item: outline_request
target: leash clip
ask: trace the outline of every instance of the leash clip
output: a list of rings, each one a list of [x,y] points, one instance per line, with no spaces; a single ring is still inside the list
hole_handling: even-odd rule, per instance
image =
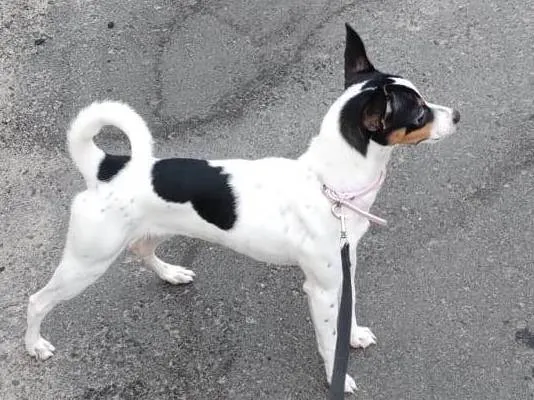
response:
[[[337,202],[333,204],[332,209],[332,213],[336,218],[340,220],[340,238],[342,243],[346,242],[347,241],[346,226],[346,218],[343,212],[343,207],[341,203]]]

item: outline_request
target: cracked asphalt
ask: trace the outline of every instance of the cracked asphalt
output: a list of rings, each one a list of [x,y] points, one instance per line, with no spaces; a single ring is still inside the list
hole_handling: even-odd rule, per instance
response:
[[[26,298],[47,282],[60,257],[67,225],[69,201],[84,184],[65,152],[66,125],[83,105],[105,98],[127,101],[146,119],[155,136],[157,156],[226,157],[298,156],[318,131],[322,116],[342,90],[342,57],[345,20],[361,32],[375,66],[413,80],[430,101],[455,107],[463,113],[459,133],[438,145],[399,149],[392,160],[387,181],[373,210],[390,221],[387,229],[372,228],[360,245],[357,283],[359,320],[378,336],[378,346],[351,354],[349,369],[361,388],[352,399],[534,400],[534,97],[534,9],[533,2],[482,0],[328,2],[198,0],[80,1],[55,0],[45,1],[0,0],[0,395],[1,399],[325,399],[326,386],[298,270],[261,264],[220,247],[193,240],[171,239],[159,251],[164,259],[192,267],[198,275],[192,285],[175,287],[164,283],[126,254],[104,277],[82,295],[56,308],[43,323],[43,335],[58,348],[55,357],[43,363],[32,359],[23,350]],[[112,129],[97,141],[110,152],[128,152],[125,139]]]

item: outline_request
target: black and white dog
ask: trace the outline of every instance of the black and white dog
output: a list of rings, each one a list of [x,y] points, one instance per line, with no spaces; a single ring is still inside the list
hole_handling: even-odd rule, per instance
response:
[[[412,83],[400,77],[377,71],[368,59],[361,38],[347,24],[345,58],[345,91],[332,105],[323,119],[319,135],[314,138],[305,153],[297,159],[271,158],[256,160],[236,160],[158,159],[153,157],[151,133],[142,118],[125,104],[114,102],[95,103],[82,110],[72,124],[68,133],[69,152],[87,184],[87,189],[76,196],[72,204],[69,227],[62,260],[47,285],[30,297],[27,316],[26,348],[31,355],[44,360],[53,355],[54,347],[40,335],[40,326],[43,319],[58,303],[76,296],[99,278],[125,248],[131,249],[165,281],[175,284],[190,283],[195,274],[185,267],[166,263],[154,255],[158,244],[171,235],[183,235],[221,244],[260,261],[291,266],[299,264],[305,275],[304,291],[307,295],[319,350],[324,362],[327,380],[331,380],[336,340],[336,328],[342,275],[340,255],[340,220],[331,200],[337,198],[352,206],[343,208],[344,224],[351,247],[352,280],[356,263],[356,245],[369,226],[369,220],[380,220],[369,213],[383,179],[387,163],[395,145],[434,142],[453,133],[459,118],[458,111],[426,102]],[[93,143],[93,138],[106,125],[118,126],[131,141],[131,156],[107,155]],[[351,346],[366,347],[375,343],[375,337],[369,328],[358,326],[353,309],[351,333]],[[345,391],[352,392],[356,387],[354,380],[348,375],[345,381]]]

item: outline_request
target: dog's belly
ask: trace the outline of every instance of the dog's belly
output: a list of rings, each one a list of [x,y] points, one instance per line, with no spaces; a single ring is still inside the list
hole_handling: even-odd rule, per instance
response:
[[[256,221],[247,221],[237,225],[233,232],[230,232],[222,239],[225,246],[233,250],[259,261],[281,265],[297,265],[302,253],[309,251],[309,248],[313,246],[313,239],[305,229],[300,225],[287,220],[283,221],[279,219],[265,217],[267,218],[260,218]]]
[[[259,237],[255,239],[235,240],[229,239],[225,246],[241,254],[243,254],[258,261],[280,265],[298,265],[298,252],[297,252],[290,248],[287,241],[278,241],[270,239],[266,240]],[[259,239],[262,242],[255,241]]]
[[[227,231],[218,228],[202,219],[195,211],[191,205],[176,205],[172,211],[168,208],[154,220],[155,224],[144,230],[157,235],[176,235],[194,238],[221,245],[259,261],[269,263],[281,265],[297,265],[301,252],[305,251],[306,247],[312,246],[312,239],[304,228],[291,217],[284,218],[285,214],[276,207],[270,207],[261,214],[255,213],[251,215],[241,210],[236,226]]]

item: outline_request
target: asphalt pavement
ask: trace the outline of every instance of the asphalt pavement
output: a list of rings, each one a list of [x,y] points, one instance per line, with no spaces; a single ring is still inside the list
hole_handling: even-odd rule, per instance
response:
[[[84,185],[65,151],[66,126],[82,106],[106,98],[127,101],[146,119],[156,139],[156,155],[211,158],[280,156],[297,157],[319,130],[322,115],[343,89],[344,22],[350,22],[363,37],[373,64],[384,71],[401,74],[415,82],[429,101],[459,109],[463,117],[456,135],[439,144],[398,149],[390,165],[388,178],[373,210],[390,222],[387,228],[372,228],[361,242],[357,278],[357,308],[360,322],[371,327],[378,339],[377,346],[351,354],[349,369],[360,389],[349,398],[361,400],[534,400],[534,3],[516,0],[429,1],[233,1],[227,0],[47,1],[0,0],[0,399],[188,399],[325,399],[326,385],[298,269],[265,265],[215,245],[175,237],[159,250],[164,260],[192,267],[198,276],[191,286],[166,285],[129,255],[122,256],[104,277],[82,295],[56,308],[43,323],[43,335],[57,347],[56,356],[42,363],[25,354],[23,342],[27,297],[45,284],[59,261],[67,225],[70,200]],[[97,141],[110,152],[128,152],[127,141],[113,130]]]

